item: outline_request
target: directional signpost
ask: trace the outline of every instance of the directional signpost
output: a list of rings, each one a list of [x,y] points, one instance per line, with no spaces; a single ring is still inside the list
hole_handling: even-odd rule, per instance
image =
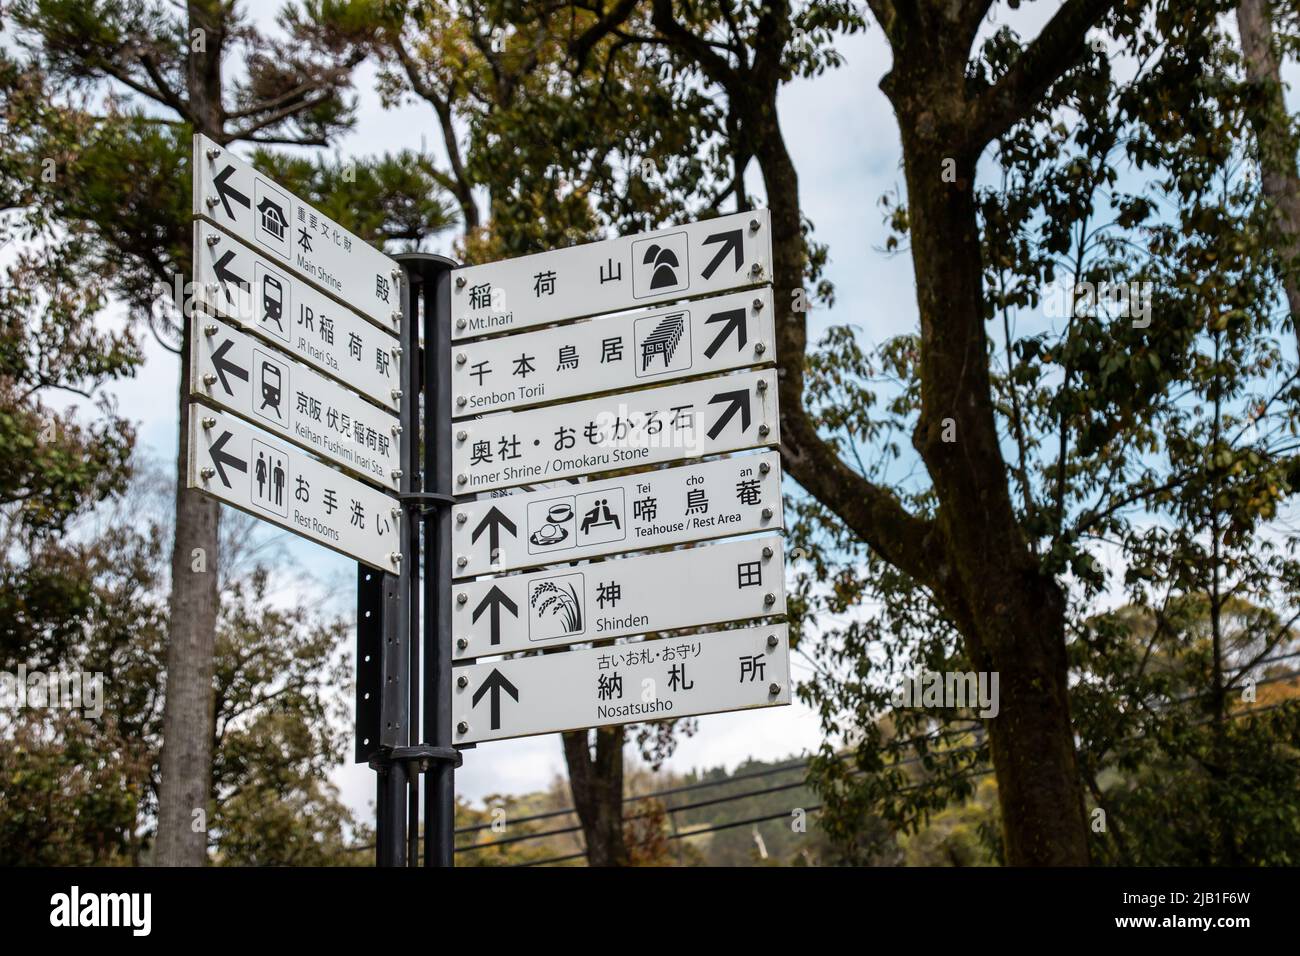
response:
[[[454,510],[453,538],[457,577],[513,570],[637,550],[660,548],[729,535],[783,529],[779,455],[773,451],[645,472],[607,480],[457,504]]]
[[[785,586],[775,339],[770,222],[763,209],[466,269],[427,253],[391,259],[201,134],[193,140],[194,311],[189,328],[187,486],[358,561],[357,751],[378,772],[376,863],[400,866],[422,853],[426,865],[452,865],[455,776],[463,747],[498,739],[787,704],[791,701]],[[423,818],[413,785],[423,776]]]
[[[456,271],[452,296],[452,471],[458,500],[452,512],[453,614],[456,744],[790,703],[787,630],[781,623],[683,636],[669,632],[779,617],[786,613],[782,537],[752,532],[782,530],[779,455],[766,449],[780,444],[775,361],[769,222],[759,211]],[[542,484],[547,487],[511,495],[502,490]],[[617,472],[605,480],[565,483]]]
[[[452,263],[426,256],[406,274],[399,264],[201,134],[193,138],[194,275],[188,374],[187,486],[356,560],[362,566],[358,576],[358,702],[359,754],[378,771],[376,863],[400,866],[408,856],[407,834],[419,833],[418,813],[408,801],[409,764],[427,770],[426,817],[431,822],[425,857],[449,865],[451,850],[452,769],[461,759],[450,745],[450,646],[425,650],[430,696],[422,729],[410,719],[421,676],[410,672],[412,645],[421,628],[418,591],[414,587],[421,539],[411,509],[433,499],[446,511],[451,496],[439,496],[431,468],[428,484],[417,485],[419,436],[419,338],[412,319],[409,289],[413,274],[432,284]],[[431,551],[424,565],[448,567],[440,577],[450,582],[449,534],[428,533],[434,519],[421,519]],[[435,597],[424,619],[427,637],[451,608]],[[450,410],[426,395],[423,406],[431,419],[450,418]],[[426,733],[444,746],[421,746]],[[437,355],[449,356],[449,332]]]
[[[188,485],[386,573],[402,571],[402,514],[397,492],[401,473],[401,428],[393,412],[398,396],[400,349],[390,330],[401,315],[396,263],[204,136],[194,137],[195,305],[236,321],[256,337],[197,311],[191,316],[190,395],[217,408],[194,404],[189,409]],[[272,435],[287,439],[299,448],[286,446]],[[216,411],[230,411],[250,424]],[[356,313],[385,325],[382,330]]]
[[[642,642],[476,664],[457,669],[454,709],[457,743],[469,743],[633,722],[667,720],[709,713],[789,704],[791,699],[787,625],[777,624]]]
[[[515,331],[540,325],[760,285],[771,281],[770,216],[765,209],[629,236],[458,270],[452,302],[455,339]]]

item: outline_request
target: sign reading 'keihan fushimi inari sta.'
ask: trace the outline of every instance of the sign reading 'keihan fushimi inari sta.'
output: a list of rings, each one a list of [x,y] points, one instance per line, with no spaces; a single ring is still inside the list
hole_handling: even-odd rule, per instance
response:
[[[452,431],[454,598],[451,626],[457,670],[454,742],[463,743],[790,703],[786,608],[779,457],[780,427],[775,360],[769,216],[760,210],[453,272]],[[574,649],[594,641],[615,641],[609,647]]]

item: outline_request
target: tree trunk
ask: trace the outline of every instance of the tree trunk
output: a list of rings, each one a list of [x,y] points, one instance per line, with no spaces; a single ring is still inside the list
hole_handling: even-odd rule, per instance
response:
[[[905,135],[913,259],[922,329],[923,412],[914,440],[939,493],[938,535],[904,525],[896,543],[884,529],[900,522],[897,505],[869,487],[851,506],[836,509],[851,526],[863,531],[878,552],[930,586],[960,630],[976,668],[999,673],[1000,711],[989,723],[990,746],[998,784],[1006,858],[1012,865],[1086,865],[1089,861],[1087,821],[1071,728],[1064,635],[1064,600],[1055,581],[1041,572],[1020,531],[1009,496],[1006,468],[998,444],[985,349],[981,252],[973,194],[974,160],[960,161],[953,184],[941,179],[947,152]],[[772,219],[774,270],[784,374],[780,380],[785,460],[789,474],[831,506],[841,503],[842,487],[862,486],[818,440],[802,410],[802,363],[788,360],[806,349],[805,322],[789,310],[790,290],[802,287],[804,265],[796,170],[783,144],[773,103],[752,119]],[[957,442],[943,442],[946,419],[956,424]],[[900,117],[900,127],[924,127]]]
[[[587,731],[563,733],[563,745],[574,804],[584,835],[588,865],[594,867],[623,866],[628,864],[628,854],[623,831],[623,755],[624,731],[622,727],[605,727],[595,729],[595,745],[593,754]]]
[[[163,737],[161,759],[156,864],[164,866],[199,866],[206,863],[213,737],[214,651],[218,605],[219,503],[186,488],[190,323],[183,318],[179,405],[180,437],[177,464],[176,511],[172,559]],[[220,131],[220,55],[223,23],[218,6],[199,0],[189,3],[191,30],[204,30],[203,52],[191,49],[188,72],[188,104],[197,130],[218,138]]]
[[[807,256],[802,232],[796,171],[778,125],[777,98],[793,9],[786,0],[764,3],[752,41],[753,56],[735,60],[676,19],[672,0],[654,0],[652,21],[659,33],[723,89],[761,167],[771,216],[782,428],[782,460],[789,475],[886,560],[930,590],[964,637],[969,656],[979,669],[999,671],[1001,711],[990,723],[991,746],[999,786],[1007,860],[1016,865],[1088,863],[1088,829],[1070,722],[1064,630],[1065,599],[1055,579],[1041,569],[1021,531],[1010,497],[1010,473],[1002,457],[989,377],[978,216],[973,199],[975,163],[986,145],[1026,114],[1057,78],[1086,55],[1086,34],[1118,0],[1068,0],[1003,78],[983,92],[968,68],[968,57],[987,13],[987,4],[914,3],[874,0],[870,5],[893,51],[893,65],[880,84],[895,110],[903,143],[914,270],[921,325],[920,374],[923,407],[913,441],[929,472],[939,506],[934,519],[909,512],[891,489],[876,484],[845,465],[804,406],[806,318],[793,310],[791,297],[806,281]]]
[[[1065,648],[1061,631],[1062,609],[1058,601],[1047,600],[1040,614],[1018,619],[1007,618],[1004,633],[966,642],[978,669],[999,674],[999,714],[987,723],[997,785],[1006,863],[1023,866],[1064,866],[1087,865],[1090,858],[1087,819],[1071,727]],[[989,575],[989,587],[1005,586],[999,575]]]
[[[1283,93],[1278,59],[1274,51],[1270,0],[1241,0],[1237,8],[1237,19],[1247,80],[1256,87],[1259,99],[1249,114],[1258,145],[1262,192],[1274,209],[1276,226],[1282,234],[1281,253],[1285,260],[1283,283],[1298,345],[1300,341],[1300,172],[1297,168],[1296,153],[1300,144],[1292,133]]]
[[[188,388],[188,363],[183,362],[176,518],[171,568],[172,589],[169,607],[170,620],[167,656],[156,862],[164,866],[202,866],[207,860],[207,818],[211,784],[214,652],[218,596],[217,575],[219,504],[185,488],[186,434],[186,395]],[[188,350],[188,327],[182,341]]]
[[[936,594],[959,626],[976,668],[999,674],[999,714],[987,722],[997,780],[1007,863],[1014,865],[1086,865],[1089,861],[1088,828],[1070,718],[1064,627],[1065,601],[1056,580],[1041,569],[1019,527],[1010,496],[1007,467],[1001,453],[989,378],[983,308],[981,244],[974,195],[975,155],[954,155],[950,145],[960,139],[928,116],[902,116],[913,263],[921,325],[922,412],[912,440],[933,481],[940,504],[937,515],[951,572],[934,580]]]

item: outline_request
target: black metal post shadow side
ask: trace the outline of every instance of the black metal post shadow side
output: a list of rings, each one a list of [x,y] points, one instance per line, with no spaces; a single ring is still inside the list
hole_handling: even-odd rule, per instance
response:
[[[460,751],[451,746],[451,504],[451,351],[450,276],[456,261],[433,254],[412,253],[396,256],[405,280],[401,284],[401,459],[400,496],[403,513],[400,576],[359,569],[358,614],[357,762],[367,761],[377,773],[376,865],[381,866],[415,866],[419,858],[420,808],[420,774],[424,775],[424,866],[453,866],[454,845],[454,769],[462,763]],[[424,554],[423,573],[424,617],[420,615],[421,589],[414,584],[421,569],[421,542]],[[419,446],[421,403],[424,411],[424,447]],[[420,349],[421,322],[426,348]]]

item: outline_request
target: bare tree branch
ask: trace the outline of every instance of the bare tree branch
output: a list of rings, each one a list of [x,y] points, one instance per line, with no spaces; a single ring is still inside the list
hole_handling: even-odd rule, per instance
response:
[[[1058,78],[1083,59],[1087,49],[1087,31],[1099,23],[1122,0],[1067,0],[1001,79],[977,98],[969,145],[977,151],[1025,116],[1033,105]]]

